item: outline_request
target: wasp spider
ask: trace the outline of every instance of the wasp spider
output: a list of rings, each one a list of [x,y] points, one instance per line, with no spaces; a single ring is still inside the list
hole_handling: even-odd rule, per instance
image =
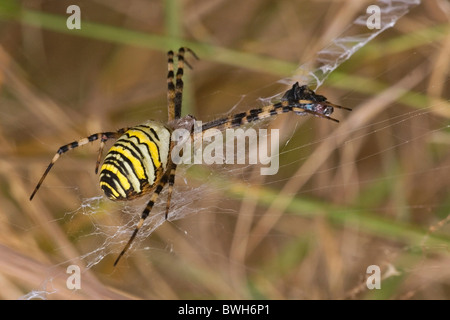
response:
[[[100,132],[62,146],[57,151],[31,195],[31,201],[50,170],[61,155],[68,151],[94,141],[100,140],[100,146],[94,172],[98,172],[106,140],[115,139],[116,141],[107,154],[100,169],[100,187],[108,198],[112,200],[129,200],[152,194],[128,242],[115,261],[114,267],[130,246],[139,230],[150,213],[159,195],[165,186],[168,185],[168,193],[165,214],[166,220],[168,216],[177,165],[171,160],[171,152],[175,142],[171,137],[172,130],[184,128],[190,131],[192,137],[195,118],[191,116],[181,117],[183,84],[182,77],[185,63],[184,54],[188,52],[197,58],[195,54],[188,48],[180,48],[177,55],[177,70],[174,74],[174,51],[168,51],[167,97],[168,103],[168,123],[150,120],[140,125],[111,132]],[[351,110],[331,103],[324,96],[318,95],[307,87],[295,83],[284,95],[280,102],[260,108],[253,109],[203,124],[201,129],[203,133],[212,128],[224,129],[238,127],[247,123],[266,118],[282,113],[291,112],[300,115],[308,114],[338,122],[338,120],[330,117],[335,107]]]

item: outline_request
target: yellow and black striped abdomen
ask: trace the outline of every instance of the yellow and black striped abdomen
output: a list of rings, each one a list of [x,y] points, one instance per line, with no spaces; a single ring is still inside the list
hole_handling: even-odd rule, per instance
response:
[[[149,191],[154,184],[159,175],[166,170],[168,161],[170,144],[171,131],[159,122],[149,121],[144,124],[133,127],[126,131],[116,142],[111,148],[105,158],[100,171],[100,186],[110,200],[129,200],[143,195]]]

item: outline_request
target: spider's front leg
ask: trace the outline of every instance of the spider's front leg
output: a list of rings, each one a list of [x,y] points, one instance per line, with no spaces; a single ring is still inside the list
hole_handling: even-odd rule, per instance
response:
[[[145,220],[149,215],[155,203],[163,189],[168,183],[168,193],[166,205],[165,219],[167,220],[170,207],[171,198],[174,184],[175,176],[177,165],[169,159],[169,161],[166,172],[162,172],[162,167],[159,168],[155,175],[159,177],[155,183],[156,186],[150,199],[141,215],[141,217],[134,230],[129,240],[114,262],[114,266],[116,266],[121,258],[129,248],[134,240],[138,232],[143,225]],[[170,142],[170,151],[169,153],[170,155],[174,146],[174,142]]]
[[[317,94],[306,86],[300,86],[298,82],[293,85],[291,89],[287,90],[283,96],[280,102],[260,108],[257,108],[223,118],[211,121],[202,125],[202,133],[212,128],[225,129],[239,127],[248,123],[268,118],[282,113],[293,112],[298,115],[303,115],[308,114],[336,122],[340,121],[329,116],[334,112],[334,107],[351,111],[351,109],[334,104],[330,102],[323,96]]]
[[[47,175],[53,166],[55,162],[59,159],[61,155],[72,149],[85,145],[90,142],[100,140],[100,145],[99,154],[97,160],[95,172],[97,173],[99,164],[101,159],[101,156],[105,141],[112,139],[116,139],[122,135],[128,128],[122,128],[115,132],[104,132],[93,134],[85,138],[70,143],[65,145],[61,146],[56,153],[36,186],[30,197],[30,202],[36,193],[39,189]]]

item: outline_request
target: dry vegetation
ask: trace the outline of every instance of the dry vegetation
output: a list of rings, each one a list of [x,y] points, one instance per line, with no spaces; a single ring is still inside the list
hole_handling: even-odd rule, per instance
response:
[[[272,128],[280,128],[284,140],[279,174],[261,178],[258,168],[233,169],[221,167],[213,177],[209,168],[191,167],[180,172],[178,196],[186,202],[184,178],[192,188],[208,183],[208,199],[197,199],[192,205],[203,210],[163,225],[129,254],[115,270],[111,265],[123,245],[118,238],[113,252],[93,267],[86,269],[87,260],[78,258],[96,249],[104,241],[101,226],[121,224],[122,207],[104,200],[98,208],[83,215],[82,200],[101,195],[94,169],[97,145],[88,146],[67,154],[58,162],[32,203],[27,199],[58,146],[91,134],[136,124],[150,118],[166,120],[166,51],[188,43],[200,58],[187,73],[184,111],[207,121],[229,112],[263,104],[259,99],[282,92],[285,87],[278,83],[342,32],[366,8],[370,1],[315,0],[307,1],[216,1],[93,0],[69,1],[23,0],[21,18],[11,15],[6,0],[0,9],[0,299],[15,299],[42,289],[48,299],[97,299],[120,298],[173,299],[219,298],[232,299],[359,299],[450,298],[450,229],[446,221],[450,213],[450,108],[449,97],[450,7],[446,0],[427,0],[346,62],[329,77],[318,91],[332,101],[354,109],[350,114],[338,110],[334,116],[342,121],[338,124],[317,118],[282,115],[267,124]],[[67,265],[74,263],[82,266],[82,289],[74,293],[65,287]],[[385,277],[381,290],[371,291],[365,287],[366,267],[379,264]],[[77,3],[82,9],[82,31],[65,29],[66,7]]]

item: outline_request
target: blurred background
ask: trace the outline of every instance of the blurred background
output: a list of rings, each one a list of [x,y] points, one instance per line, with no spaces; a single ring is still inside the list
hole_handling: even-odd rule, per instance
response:
[[[7,0],[0,7],[0,298],[103,299],[450,299],[450,225],[450,161],[449,98],[450,6],[446,0],[426,0],[337,68],[317,91],[335,103],[354,109],[350,112],[334,110],[339,124],[315,117],[284,114],[259,126],[280,129],[280,170],[275,176],[261,176],[259,166],[181,166],[175,186],[173,219],[139,240],[115,269],[112,264],[130,234],[117,237],[110,231],[141,212],[142,204],[120,204],[98,197],[102,195],[94,170],[98,144],[93,144],[68,152],[58,161],[31,203],[29,196],[58,147],[95,133],[139,124],[148,119],[167,120],[166,97],[167,50],[190,46],[201,59],[186,56],[193,70],[186,69],[183,114],[191,114],[204,121],[268,104],[271,97],[287,90],[280,80],[289,78],[305,61],[314,61],[315,54],[343,32],[373,2],[330,0],[294,1],[250,0],[246,1],[136,0],[125,1],[103,0],[75,1]],[[71,291],[66,286],[66,268],[73,263],[81,267],[81,290]],[[75,4],[81,8],[81,30],[67,30],[67,6]],[[365,284],[369,265],[379,266],[382,280],[380,290],[369,290]],[[163,213],[165,193],[153,214]]]

